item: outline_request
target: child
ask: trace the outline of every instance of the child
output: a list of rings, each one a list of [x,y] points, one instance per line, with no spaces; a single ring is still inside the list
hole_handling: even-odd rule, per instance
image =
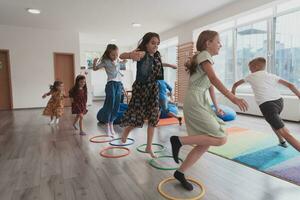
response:
[[[66,98],[68,97],[64,95],[64,86],[62,82],[60,81],[55,81],[50,87],[50,92],[47,93],[42,96],[42,98],[47,98],[45,97],[51,95],[51,97],[47,104],[47,105],[43,112],[43,115],[50,116],[50,125],[55,123],[58,124],[59,122],[59,118],[62,116],[64,108],[64,98]],[[54,118],[55,116],[56,120]]]
[[[74,119],[73,126],[76,131],[78,129],[76,125],[77,121],[79,120],[80,135],[86,135],[86,134],[83,130],[83,117],[87,112],[86,106],[87,100],[87,92],[86,79],[84,75],[79,75],[76,77],[75,84],[71,90],[69,92],[69,96],[73,99],[72,104],[72,114],[76,114],[75,121]]]
[[[213,68],[213,61],[212,57],[218,54],[221,45],[218,33],[214,31],[206,30],[199,35],[196,46],[197,48],[197,53],[192,58],[192,60],[186,63],[186,68],[190,75],[188,89],[185,96],[183,109],[187,130],[189,136],[178,137],[173,135],[170,139],[173,157],[176,163],[179,163],[178,158],[179,151],[182,145],[196,145],[188,155],[178,170],[174,172],[174,176],[186,190],[193,190],[192,184],[187,181],[184,174],[208,149],[211,146],[220,146],[226,143],[227,137],[224,127],[224,122],[217,117],[210,105],[207,94],[209,89],[213,101],[215,101],[213,86],[214,86],[223,94],[243,111],[247,109],[247,103],[242,99],[237,98],[228,90],[226,88],[216,75]],[[217,113],[222,112],[219,108]]]
[[[287,147],[285,140],[289,143],[296,149],[300,152],[300,143],[290,134],[289,130],[285,127],[283,122],[280,116],[280,114],[283,109],[283,100],[281,96],[277,86],[280,84],[290,89],[294,94],[300,98],[300,92],[293,84],[286,81],[275,75],[269,73],[265,71],[266,64],[266,60],[262,57],[258,57],[249,62],[249,68],[251,72],[248,76],[243,79],[238,81],[233,85],[232,89],[232,93],[236,94],[235,93],[237,87],[242,84],[246,82],[250,84],[252,88],[256,101],[263,115],[266,120],[270,125],[277,136],[279,140],[279,145],[283,147]]]
[[[122,136],[122,142],[126,142],[126,140],[131,130],[137,127],[142,127],[144,123],[144,120],[148,119],[147,137],[147,141],[146,152],[150,154],[152,158],[155,156],[152,150],[152,142],[154,131],[154,129],[158,122],[159,118],[159,90],[157,80],[163,80],[163,65],[174,68],[177,66],[162,63],[160,54],[158,50],[158,46],[160,42],[160,38],[158,34],[151,32],[147,32],[143,37],[136,51],[121,54],[120,57],[122,59],[131,59],[137,61],[137,70],[136,79],[132,87],[132,96],[128,106],[128,110],[126,111],[122,120],[121,121],[121,126],[126,126]]]
[[[182,117],[177,116],[175,113],[170,112],[169,108],[168,107],[169,102],[168,97],[168,96],[172,97],[172,88],[166,81],[162,80],[158,80],[159,92],[159,100],[160,106],[163,112],[167,113],[168,116],[173,117],[178,119],[180,125],[182,125]]]
[[[124,75],[120,72],[120,68],[125,68],[126,59],[122,62],[117,62],[118,56],[118,47],[114,44],[109,44],[106,49],[101,59],[100,63],[97,63],[98,59],[94,59],[93,66],[94,71],[98,70],[104,67],[108,78],[107,79],[107,83],[105,89],[106,96],[104,104],[102,108],[99,112],[97,116],[98,120],[102,122],[106,123],[106,130],[108,135],[114,135],[115,133],[113,126],[113,123],[116,118],[120,103],[121,99],[122,89],[121,77]]]

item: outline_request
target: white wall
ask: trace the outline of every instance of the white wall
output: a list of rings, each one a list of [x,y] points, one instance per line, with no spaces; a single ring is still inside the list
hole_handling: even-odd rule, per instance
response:
[[[283,96],[284,102],[284,108],[281,114],[282,119],[293,121],[300,121],[300,103],[298,97],[294,96]],[[245,113],[249,114],[254,115],[262,116],[261,112],[258,106],[255,101],[254,96],[253,94],[237,94],[237,96],[246,100],[249,106],[248,110]],[[243,113],[241,112],[237,106],[232,103],[224,96],[221,93],[217,93],[217,100],[219,104],[221,104],[229,106],[235,110],[237,112]]]
[[[49,91],[49,84],[52,84],[54,80],[54,72],[53,53],[58,52],[75,53],[75,73],[79,74],[79,34],[74,32],[67,32],[28,28],[4,26],[0,25],[0,49],[8,49],[10,54],[13,101],[13,108],[23,108],[44,107],[46,104],[48,99],[44,100],[41,98],[42,94]]]
[[[102,70],[94,71],[90,69],[89,71],[90,79],[90,86],[93,98],[96,99],[100,97],[105,97],[105,87],[107,80],[107,76],[105,72],[105,70]],[[87,65],[86,60],[86,52],[100,52],[101,57],[106,48],[106,45],[96,44],[87,44],[81,43],[80,46],[80,62],[82,66],[86,66]],[[122,81],[125,88],[130,90],[132,85],[135,78],[134,66],[132,62],[128,61],[126,70],[121,72],[124,74]],[[119,53],[121,53],[129,50],[128,47],[119,47]]]

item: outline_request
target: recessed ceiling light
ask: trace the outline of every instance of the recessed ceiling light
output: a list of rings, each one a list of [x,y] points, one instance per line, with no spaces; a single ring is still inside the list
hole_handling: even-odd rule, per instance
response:
[[[31,8],[27,8],[26,10],[28,10],[26,11],[32,14],[39,14],[42,12],[40,10]]]
[[[141,27],[141,24],[137,23],[132,23],[132,27],[136,27],[134,28],[138,27]]]

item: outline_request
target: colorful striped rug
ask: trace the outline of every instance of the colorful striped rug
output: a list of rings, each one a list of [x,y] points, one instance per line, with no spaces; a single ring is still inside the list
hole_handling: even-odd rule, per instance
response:
[[[235,161],[251,167],[269,174],[288,181],[296,184],[300,186],[300,153],[288,144],[288,148],[285,148],[278,146],[278,140],[275,134],[266,133],[247,129],[238,127],[231,127],[227,129],[228,131],[228,139],[226,144],[220,147],[212,147],[208,150],[210,152]],[[298,139],[300,138],[298,134]]]

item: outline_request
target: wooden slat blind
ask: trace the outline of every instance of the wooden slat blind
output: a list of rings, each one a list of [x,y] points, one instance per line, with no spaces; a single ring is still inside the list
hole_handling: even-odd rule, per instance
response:
[[[189,43],[182,44],[178,46],[177,51],[178,67],[177,76],[177,80],[175,84],[175,101],[179,103],[178,104],[179,106],[183,106],[183,102],[185,94],[186,89],[187,91],[189,77],[188,73],[185,70],[184,62],[185,63],[189,57],[193,55],[193,42],[189,42]]]

